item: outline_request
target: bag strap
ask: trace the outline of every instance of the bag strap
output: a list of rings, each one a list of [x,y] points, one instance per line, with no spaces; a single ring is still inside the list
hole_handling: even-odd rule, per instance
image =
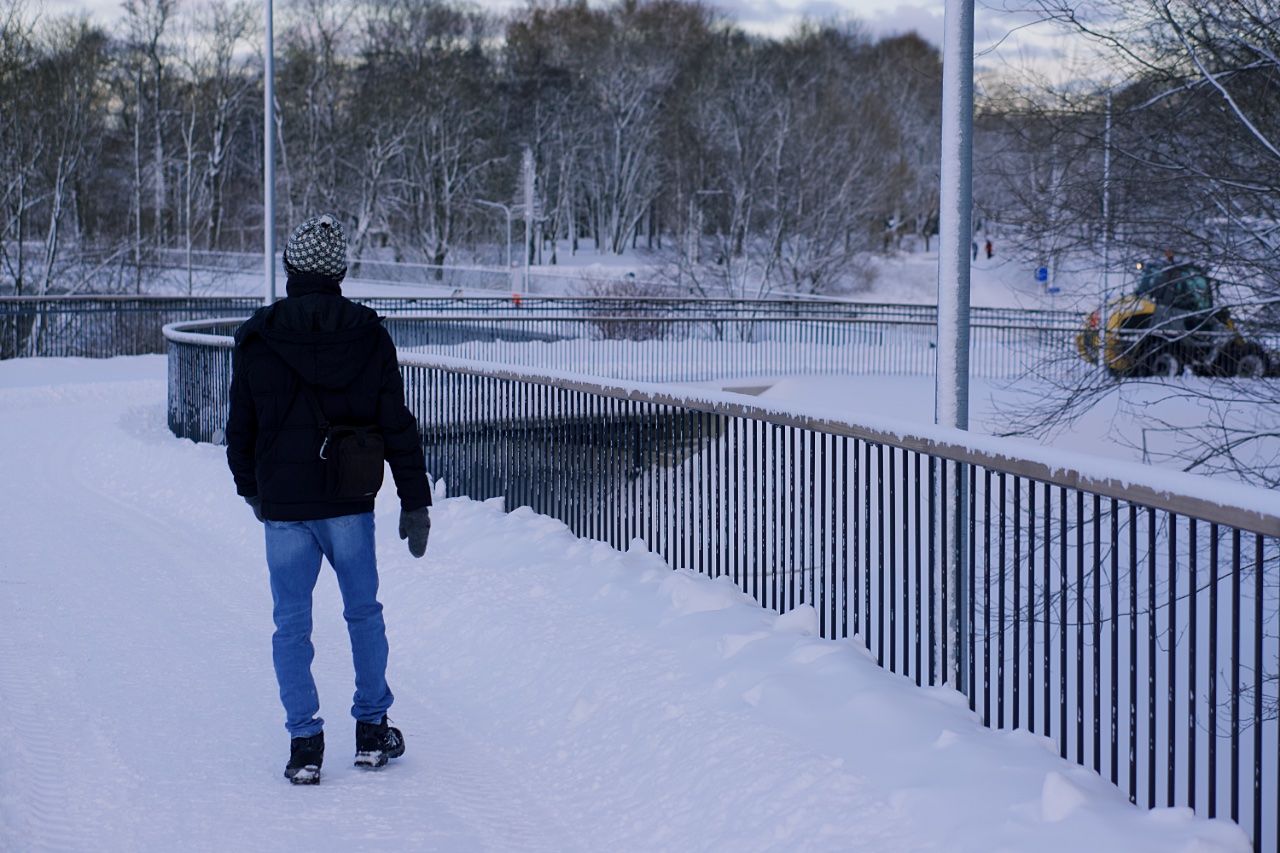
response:
[[[301,391],[306,398],[316,418],[320,431],[324,438],[319,453],[319,458],[327,460],[327,452],[331,437],[331,425],[324,414],[314,389],[311,384],[305,381],[300,374],[295,371]]]
[[[315,417],[320,431],[324,438],[319,453],[319,457],[324,460],[328,459],[327,452],[332,439],[332,425],[324,414],[313,386],[304,379],[301,373],[290,366],[297,379],[301,391],[306,398]],[[367,428],[358,429],[359,444],[364,445]]]

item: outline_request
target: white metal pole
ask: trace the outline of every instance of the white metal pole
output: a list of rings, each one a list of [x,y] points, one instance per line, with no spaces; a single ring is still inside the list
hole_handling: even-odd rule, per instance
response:
[[[267,305],[273,304],[276,298],[274,220],[274,120],[273,63],[273,23],[272,0],[266,0],[266,21],[264,67],[264,189],[263,206],[265,285],[265,301]]]
[[[974,0],[946,0],[944,18],[941,165],[940,176],[937,360],[935,399],[935,420],[939,425],[968,429],[970,272],[971,257]],[[952,640],[945,678],[962,692],[968,693],[967,568],[967,467],[958,464],[945,492],[947,546],[944,555],[948,595],[946,620]]]
[[[973,77],[973,0],[946,0],[944,26],[943,110],[942,123],[939,226],[938,337],[935,423],[967,430],[968,426],[969,316],[971,253]]]
[[[534,196],[535,188],[533,155],[530,148],[525,148],[523,153],[524,205],[525,236],[524,243],[524,280],[523,291],[531,294],[530,279],[530,257],[534,249],[532,228],[534,219]]]

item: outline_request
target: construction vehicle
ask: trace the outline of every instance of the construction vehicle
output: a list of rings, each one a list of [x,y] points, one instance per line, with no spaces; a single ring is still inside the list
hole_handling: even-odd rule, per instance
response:
[[[1085,327],[1075,338],[1081,357],[1096,365],[1102,357],[1113,377],[1157,376],[1172,377],[1180,375],[1186,367],[1199,376],[1262,377],[1273,373],[1272,358],[1263,346],[1240,335],[1228,309],[1217,305],[1217,284],[1202,268],[1189,262],[1138,263],[1138,283],[1133,293],[1108,302],[1104,313],[1099,309],[1087,316]]]

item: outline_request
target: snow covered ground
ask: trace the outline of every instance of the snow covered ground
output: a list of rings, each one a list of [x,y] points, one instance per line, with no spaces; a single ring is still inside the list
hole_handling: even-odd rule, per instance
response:
[[[993,258],[980,257],[971,264],[971,304],[980,307],[1052,308],[1088,311],[1096,309],[1102,284],[1101,272],[1093,269],[1064,269],[1056,274],[1057,294],[1048,293],[1048,284],[1036,281],[1036,262],[1000,254],[1000,247]],[[562,245],[557,264],[541,264],[530,267],[531,283],[528,291],[542,296],[591,293],[608,282],[629,279],[653,282],[661,280],[654,266],[662,262],[661,256],[640,251],[623,255],[596,252],[584,243],[584,248],[574,255]],[[937,304],[938,254],[934,252],[906,251],[889,255],[870,255],[866,263],[872,275],[857,292],[832,294],[834,298],[868,302]],[[387,275],[386,268],[375,263],[355,267],[343,287],[349,296],[449,296],[455,286],[434,284],[425,267],[415,273],[413,264],[398,268],[407,281],[420,276],[421,284],[392,283],[378,278]],[[202,295],[257,295],[264,291],[260,265],[239,254],[223,260],[224,269],[239,265],[249,271],[239,273],[196,270],[195,293]],[[150,293],[182,295],[187,293],[188,280],[180,262],[149,284]],[[509,278],[490,267],[497,276],[476,276],[495,289],[474,291],[478,294],[501,293],[523,287],[523,270],[517,267]],[[277,291],[283,293],[286,279],[282,270],[277,275]],[[1112,275],[1111,288],[1122,286],[1121,275]],[[685,295],[674,288],[669,296]],[[661,286],[653,292],[662,295]],[[1089,258],[1080,263],[1088,267]]]
[[[803,609],[777,618],[726,584],[670,569],[640,545],[625,553],[575,537],[555,520],[459,497],[439,500],[427,557],[415,562],[394,534],[394,491],[379,496],[379,559],[392,653],[389,678],[398,698],[391,717],[407,736],[407,755],[380,772],[349,767],[351,668],[336,585],[326,572],[316,593],[316,666],[330,745],[323,784],[297,789],[280,777],[288,746],[270,663],[270,605],[259,524],[234,492],[221,449],[174,439],[165,426],[165,358],[156,356],[102,360],[47,359],[0,362],[0,845],[4,851],[346,850],[695,851],[1198,851],[1250,849],[1244,834],[1231,823],[1194,818],[1186,809],[1140,810],[1095,774],[1058,759],[1050,741],[1029,734],[989,732],[950,689],[923,689],[879,669],[854,641],[830,642],[813,636],[814,613]]]

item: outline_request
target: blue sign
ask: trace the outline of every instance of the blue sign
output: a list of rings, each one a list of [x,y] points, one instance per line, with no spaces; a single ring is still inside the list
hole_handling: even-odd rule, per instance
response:
[[[1041,267],[1036,270],[1035,277],[1037,282],[1046,282],[1048,279],[1048,271],[1046,267]]]
[[[1047,288],[1047,293],[1051,294],[1056,294],[1060,292],[1061,288],[1055,286],[1051,286]]]

